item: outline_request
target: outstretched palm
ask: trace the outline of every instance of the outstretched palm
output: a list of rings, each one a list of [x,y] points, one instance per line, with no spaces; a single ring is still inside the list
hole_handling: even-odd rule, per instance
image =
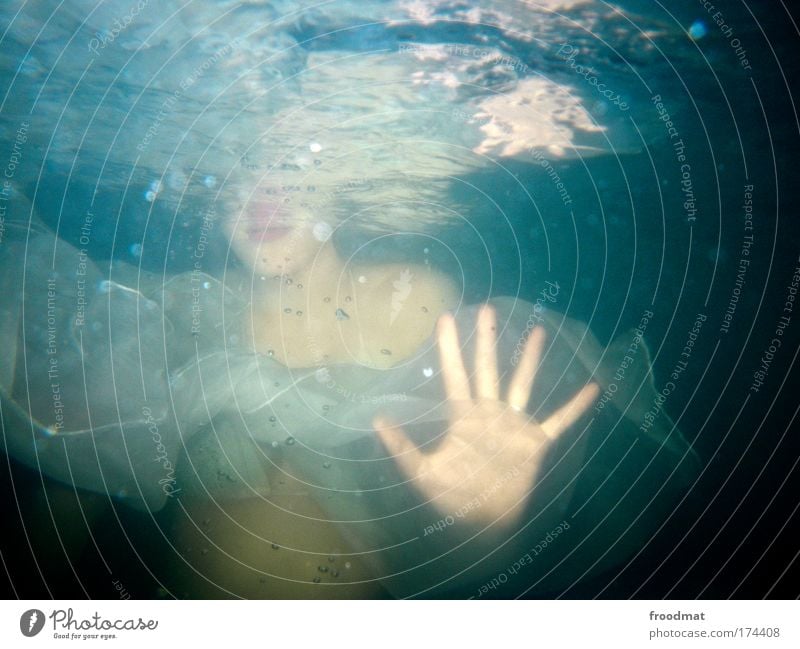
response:
[[[530,334],[504,400],[500,399],[500,384],[496,354],[496,316],[493,308],[487,305],[481,308],[478,318],[475,357],[475,382],[474,397],[462,358],[455,320],[450,314],[442,315],[437,325],[437,340],[449,412],[448,434],[434,452],[423,452],[410,440],[403,429],[382,417],[377,417],[373,424],[384,445],[394,456],[401,471],[411,479],[426,499],[430,499],[442,514],[465,516],[476,522],[513,521],[532,488],[544,461],[558,437],[586,412],[600,393],[595,383],[588,384],[543,422],[535,422],[526,409],[545,343],[544,329],[538,326]]]

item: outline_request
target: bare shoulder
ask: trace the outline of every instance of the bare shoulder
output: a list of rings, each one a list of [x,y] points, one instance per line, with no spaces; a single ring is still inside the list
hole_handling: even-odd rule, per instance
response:
[[[397,319],[406,311],[408,316],[412,313],[431,314],[435,319],[443,312],[456,306],[459,294],[454,281],[448,275],[427,266],[410,264],[388,264],[373,269],[372,279],[369,283],[369,299],[380,310],[386,310]]]
[[[385,366],[391,365],[409,356],[432,334],[436,320],[442,313],[455,307],[460,295],[455,283],[445,274],[426,266],[410,264],[387,264],[364,271],[362,290],[359,300],[359,315],[365,340],[369,341],[370,357],[375,364]]]

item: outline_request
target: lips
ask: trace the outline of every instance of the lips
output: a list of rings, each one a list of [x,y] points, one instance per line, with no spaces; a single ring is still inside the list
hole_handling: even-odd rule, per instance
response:
[[[256,202],[249,205],[247,209],[246,223],[244,229],[249,240],[255,242],[273,241],[281,238],[289,234],[293,228],[287,225],[279,216],[280,206],[276,204],[267,202]]]

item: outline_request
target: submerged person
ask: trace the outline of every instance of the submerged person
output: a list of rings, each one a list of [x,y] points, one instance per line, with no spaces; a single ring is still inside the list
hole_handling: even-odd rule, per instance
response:
[[[484,498],[463,525],[492,525],[501,530],[513,526],[524,510],[523,505],[556,438],[585,413],[600,392],[591,381],[539,424],[526,412],[530,391],[546,343],[542,326],[531,330],[510,381],[501,382],[496,355],[497,322],[493,307],[486,305],[479,310],[474,332],[461,332],[475,338],[474,377],[472,382],[463,363],[456,321],[449,312],[459,305],[454,282],[427,266],[408,264],[355,266],[341,258],[331,240],[319,235],[321,227],[308,216],[257,200],[239,217],[224,224],[234,252],[251,270],[255,280],[251,307],[244,329],[251,347],[293,369],[343,364],[381,370],[414,362],[434,332],[443,382],[446,414],[436,450],[418,451],[399,422],[383,417],[379,400],[371,423],[410,491],[446,515]],[[382,563],[382,557],[344,552],[345,543],[311,495],[316,489],[295,474],[299,467],[287,453],[285,466],[269,459],[268,480],[274,488],[267,503],[257,497],[224,505],[203,500],[178,532],[183,544],[201,544],[211,534],[215,539],[200,561],[199,576],[190,590],[219,594],[221,588],[240,595],[363,596],[374,592],[380,574],[366,569]],[[285,582],[272,591],[253,578],[254,571],[281,575]],[[208,529],[196,530],[191,520],[206,520]],[[339,588],[308,588],[324,581]],[[502,479],[502,488],[491,487]],[[348,470],[360,471],[357,463]],[[308,475],[312,484],[318,476]]]
[[[642,337],[630,333],[605,350],[582,323],[515,298],[497,297],[484,304],[461,306],[454,283],[428,266],[409,264],[355,265],[338,254],[326,226],[306,211],[255,201],[224,223],[230,247],[244,267],[219,279],[198,271],[166,279],[117,263],[106,274],[84,254],[42,228],[29,226],[23,236],[8,236],[0,249],[5,294],[21,297],[6,306],[1,325],[6,341],[0,379],[7,447],[13,457],[55,479],[152,512],[171,504],[173,557],[166,582],[177,596],[308,597],[480,596],[494,577],[512,566],[519,585],[549,593],[616,566],[641,547],[697,474],[696,456],[664,412],[649,428],[642,425],[657,396]],[[623,381],[613,384],[614,372],[634,342],[639,350]]]
[[[337,254],[327,227],[299,209],[279,210],[264,198],[225,223],[231,247],[245,267],[219,277],[198,268],[169,278],[116,261],[107,268],[44,229],[30,226],[15,236],[8,228],[0,244],[0,289],[9,299],[0,318],[0,394],[8,453],[46,476],[133,508],[155,512],[169,504],[175,553],[165,583],[178,596],[316,597],[478,595],[508,567],[536,592],[552,592],[616,566],[641,547],[695,475],[694,453],[664,412],[647,428],[641,425],[657,398],[644,343],[631,332],[605,350],[582,323],[518,299],[496,296],[485,304],[463,305],[451,279],[419,264],[354,264]],[[124,111],[125,127],[95,110],[97,94],[91,87],[76,111],[53,103],[53,123],[65,124],[64,136],[84,133],[82,118],[89,114],[99,131],[73,144],[116,143],[96,158],[162,175],[147,193],[149,204],[171,190],[184,191],[184,171],[209,167],[205,188],[241,161],[291,185],[298,170],[317,187],[340,188],[343,179],[378,181],[368,200],[385,212],[403,202],[413,221],[424,208],[429,222],[451,217],[455,211],[439,187],[511,156],[531,163],[531,153],[618,152],[621,140],[593,111],[628,127],[594,100],[581,104],[579,88],[505,61],[500,41],[471,58],[448,41],[365,51],[297,46],[291,33],[272,34],[248,11],[226,13],[235,55],[213,53],[214,66],[188,88],[185,78],[210,52],[176,45],[183,38],[200,47],[199,30],[155,30],[174,44],[150,52],[183,52],[183,64],[159,65],[160,83],[151,85],[160,112],[162,88],[180,87],[187,101],[152,141],[149,134],[159,112]],[[55,173],[72,178],[74,147],[44,147],[53,138],[45,128],[42,149],[61,157]],[[241,73],[250,54],[259,71],[269,73],[269,52],[292,65],[260,79]],[[209,110],[224,93],[241,119],[228,129],[227,106]],[[613,375],[632,346],[639,350],[618,386]],[[117,79],[111,51],[98,78]],[[193,93],[209,124],[200,128],[191,109]],[[113,180],[101,174],[86,181],[94,188]],[[206,132],[216,133],[217,147],[206,148]],[[129,69],[151,78],[151,65]],[[197,130],[194,146],[177,146]],[[180,20],[206,20],[197,12]]]
[[[428,266],[408,264],[355,265],[341,257],[323,227],[309,215],[257,201],[225,225],[232,249],[252,274],[252,297],[242,330],[249,347],[296,371],[315,368],[314,379],[338,397],[339,419],[322,406],[332,439],[294,446],[292,437],[266,460],[270,497],[214,503],[202,499],[193,518],[206,520],[215,533],[185,523],[177,536],[193,545],[214,540],[191,587],[254,596],[372,596],[387,591],[396,597],[462,592],[488,572],[529,554],[524,549],[557,529],[573,528],[572,539],[553,550],[535,573],[549,589],[612,565],[639,543],[643,533],[631,534],[625,521],[658,521],[660,508],[692,478],[695,457],[666,415],[647,441],[659,444],[640,452],[646,437],[630,432],[654,398],[646,348],[616,402],[616,414],[588,415],[630,340],[623,340],[606,353],[582,324],[556,314],[541,316],[536,306],[506,297],[470,307],[460,306],[454,282]],[[361,430],[352,440],[334,441],[342,425]],[[638,487],[632,496],[628,480],[659,484],[659,493]],[[263,573],[284,581],[271,590],[253,576]],[[573,510],[584,510],[585,517],[575,522]],[[628,510],[614,511],[624,501]]]

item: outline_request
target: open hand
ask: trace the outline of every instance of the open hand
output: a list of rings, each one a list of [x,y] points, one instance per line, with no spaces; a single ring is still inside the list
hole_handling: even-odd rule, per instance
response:
[[[544,348],[546,331],[541,327],[534,328],[527,340],[517,368],[510,381],[505,398],[501,400],[496,349],[496,316],[493,308],[485,304],[478,314],[475,359],[475,385],[473,391],[463,362],[455,320],[449,313],[438,320],[436,333],[448,408],[449,423],[446,436],[435,450],[423,453],[409,438],[403,428],[378,415],[372,423],[386,448],[393,456],[401,471],[442,514],[457,515],[483,524],[499,521],[510,524],[517,518],[528,495],[534,489],[542,465],[558,437],[580,418],[598,397],[600,390],[596,383],[589,383],[544,421],[538,423],[527,413],[526,409]]]

